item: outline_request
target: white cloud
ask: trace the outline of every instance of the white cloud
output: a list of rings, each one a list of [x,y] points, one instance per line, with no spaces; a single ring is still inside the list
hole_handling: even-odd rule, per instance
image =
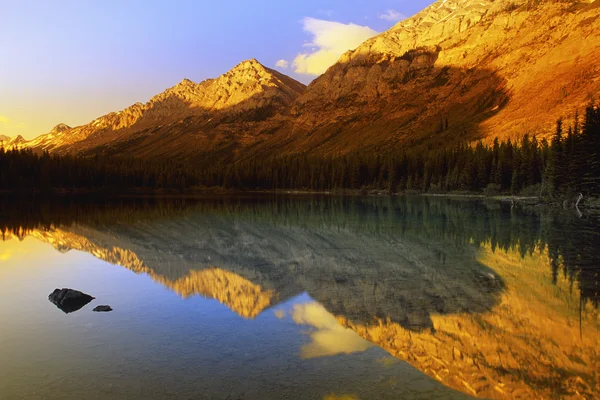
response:
[[[280,68],[285,69],[287,69],[289,67],[289,63],[288,61],[284,59],[281,59],[277,61],[275,65]]]
[[[388,9],[385,14],[381,14],[380,13],[379,18],[387,21],[396,22],[406,19],[405,15],[393,9]]]
[[[317,76],[325,72],[327,68],[334,64],[345,51],[357,48],[362,42],[379,33],[369,27],[353,24],[344,24],[339,22],[329,21],[312,18],[305,18],[303,21],[303,30],[313,36],[312,42],[303,45],[311,51],[299,53],[293,61],[293,65],[296,73],[313,75]]]
[[[7,125],[10,123],[10,120],[5,116],[0,115],[0,124]]]

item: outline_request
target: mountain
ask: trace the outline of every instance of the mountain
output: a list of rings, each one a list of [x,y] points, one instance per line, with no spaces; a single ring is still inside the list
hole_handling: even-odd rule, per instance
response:
[[[227,160],[296,153],[339,154],[358,150],[378,152],[415,146],[440,147],[466,141],[517,138],[527,133],[549,136],[558,118],[571,116],[590,102],[600,89],[600,0],[559,1],[554,0],[440,0],[416,15],[399,23],[343,55],[340,60],[306,88],[300,83],[253,60],[243,62],[221,77],[196,84],[186,79],[143,104],[139,103],[119,112],[107,114],[86,125],[43,136],[29,143],[28,147],[65,153],[126,155],[140,157],[175,157],[194,161]]]
[[[552,130],[558,117],[572,116],[576,109],[582,110],[600,89],[600,1],[456,0],[442,0],[343,55],[339,61],[314,81],[294,104],[293,113],[296,117],[287,146],[326,153],[344,152],[356,149],[379,149],[424,143],[430,145],[445,145],[466,139],[470,140],[499,137],[503,139],[518,137],[529,131],[544,135]]]
[[[28,142],[20,135],[16,136],[15,138],[11,138],[7,136],[3,135],[0,135],[0,147],[3,147],[7,149],[13,149],[15,148],[20,149],[26,147],[27,147]]]
[[[26,143],[28,148],[29,147],[41,150],[46,150],[50,151],[54,149],[59,143],[68,143],[68,135],[72,128],[66,124],[60,123],[53,128],[49,133],[40,136]]]
[[[28,147],[63,153],[84,153],[92,151],[145,156],[165,155],[174,156],[233,149],[238,141],[244,141],[246,131],[258,131],[269,129],[270,124],[267,120],[277,121],[306,86],[276,71],[265,67],[256,60],[252,59],[241,63],[222,76],[196,83],[186,79],[152,98],[145,104],[137,103],[121,111],[110,113],[96,119],[89,124],[73,128],[62,125],[28,143]]]

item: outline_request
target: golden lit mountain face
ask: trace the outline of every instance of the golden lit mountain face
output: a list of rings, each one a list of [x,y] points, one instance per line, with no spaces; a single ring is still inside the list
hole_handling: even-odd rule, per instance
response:
[[[20,135],[16,136],[15,138],[11,138],[7,136],[1,135],[0,138],[0,147],[2,147],[6,149],[22,149],[27,147],[27,141]]]
[[[557,118],[572,115],[576,109],[581,110],[600,89],[600,1],[552,1],[500,0],[492,1],[444,0],[435,3],[417,15],[400,23],[343,55],[340,61],[313,82],[295,104],[297,119],[294,130],[298,146],[328,153],[367,147],[399,146],[403,143],[439,143],[447,145],[458,140],[499,137],[503,139],[518,137],[527,132],[546,133],[551,131]],[[448,120],[448,129],[440,129],[441,122]]]
[[[231,160],[276,154],[304,152],[334,154],[363,150],[377,151],[411,145],[450,145],[467,140],[517,138],[525,133],[550,134],[558,117],[566,117],[583,108],[600,90],[600,0],[559,1],[555,0],[440,0],[424,10],[343,55],[338,62],[305,89],[303,85],[252,60],[243,62],[222,76],[196,84],[186,79],[143,104],[139,103],[119,112],[107,114],[86,125],[42,136],[24,145],[31,148],[85,154],[101,153],[142,157],[170,157],[199,160],[205,155]]]
[[[154,97],[145,104],[137,103],[121,111],[107,114],[85,125],[70,129],[54,130],[27,143],[30,148],[66,153],[80,153],[100,148],[107,152],[120,154],[124,153],[142,156],[160,155],[165,156],[175,156],[178,151],[187,151],[189,157],[190,149],[199,152],[218,148],[222,139],[225,147],[231,145],[233,132],[243,133],[241,127],[267,129],[262,122],[283,112],[304,89],[304,85],[278,72],[265,67],[253,59],[241,63],[219,78],[206,80],[198,84],[186,79]]]

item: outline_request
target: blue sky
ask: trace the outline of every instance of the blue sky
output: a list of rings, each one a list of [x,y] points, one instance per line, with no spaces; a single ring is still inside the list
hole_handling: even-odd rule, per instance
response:
[[[86,123],[103,114],[124,108],[138,101],[145,102],[152,96],[186,78],[197,82],[223,73],[244,59],[255,58],[268,67],[276,68],[305,83],[309,82],[337,58],[340,53],[376,33],[386,30],[404,16],[410,16],[431,4],[433,0],[374,0],[368,1],[328,0],[280,1],[264,0],[176,1],[0,0],[0,135],[33,137],[46,132],[60,122],[74,126]]]

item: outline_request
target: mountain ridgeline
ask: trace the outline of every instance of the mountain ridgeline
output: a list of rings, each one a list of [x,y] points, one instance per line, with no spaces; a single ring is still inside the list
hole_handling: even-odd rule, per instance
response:
[[[478,140],[491,143],[494,138],[518,140],[526,133],[550,138],[556,120],[582,110],[600,90],[600,1],[515,0],[440,0],[424,10],[344,54],[336,64],[306,87],[302,84],[253,60],[242,62],[224,75],[197,84],[186,79],[143,104],[137,103],[124,110],[104,115],[85,125],[71,128],[61,123],[49,133],[29,141],[8,139],[3,146],[74,155],[102,155],[151,159],[176,159],[201,167],[218,162],[228,163],[280,155],[331,156],[361,151],[381,154],[407,148],[446,148]]]
[[[560,198],[561,202],[580,193],[576,207],[584,196],[586,202],[600,191],[600,107],[588,106],[583,119],[577,114],[569,124],[558,121],[551,142],[526,134],[521,140],[501,142],[496,139],[490,146],[480,142],[475,146],[460,145],[450,149],[419,151],[413,149],[380,155],[364,152],[332,157],[325,156],[285,155],[238,161],[234,163],[218,161],[204,168],[173,161],[114,158],[105,156],[81,157],[45,153],[38,155],[29,150],[0,150],[0,190],[50,193],[55,191],[136,192],[169,192],[183,193],[209,189],[272,191],[300,189],[314,191],[374,191],[391,193],[414,191],[435,193],[446,192],[482,192],[489,195],[506,194],[536,196],[555,201]]]

